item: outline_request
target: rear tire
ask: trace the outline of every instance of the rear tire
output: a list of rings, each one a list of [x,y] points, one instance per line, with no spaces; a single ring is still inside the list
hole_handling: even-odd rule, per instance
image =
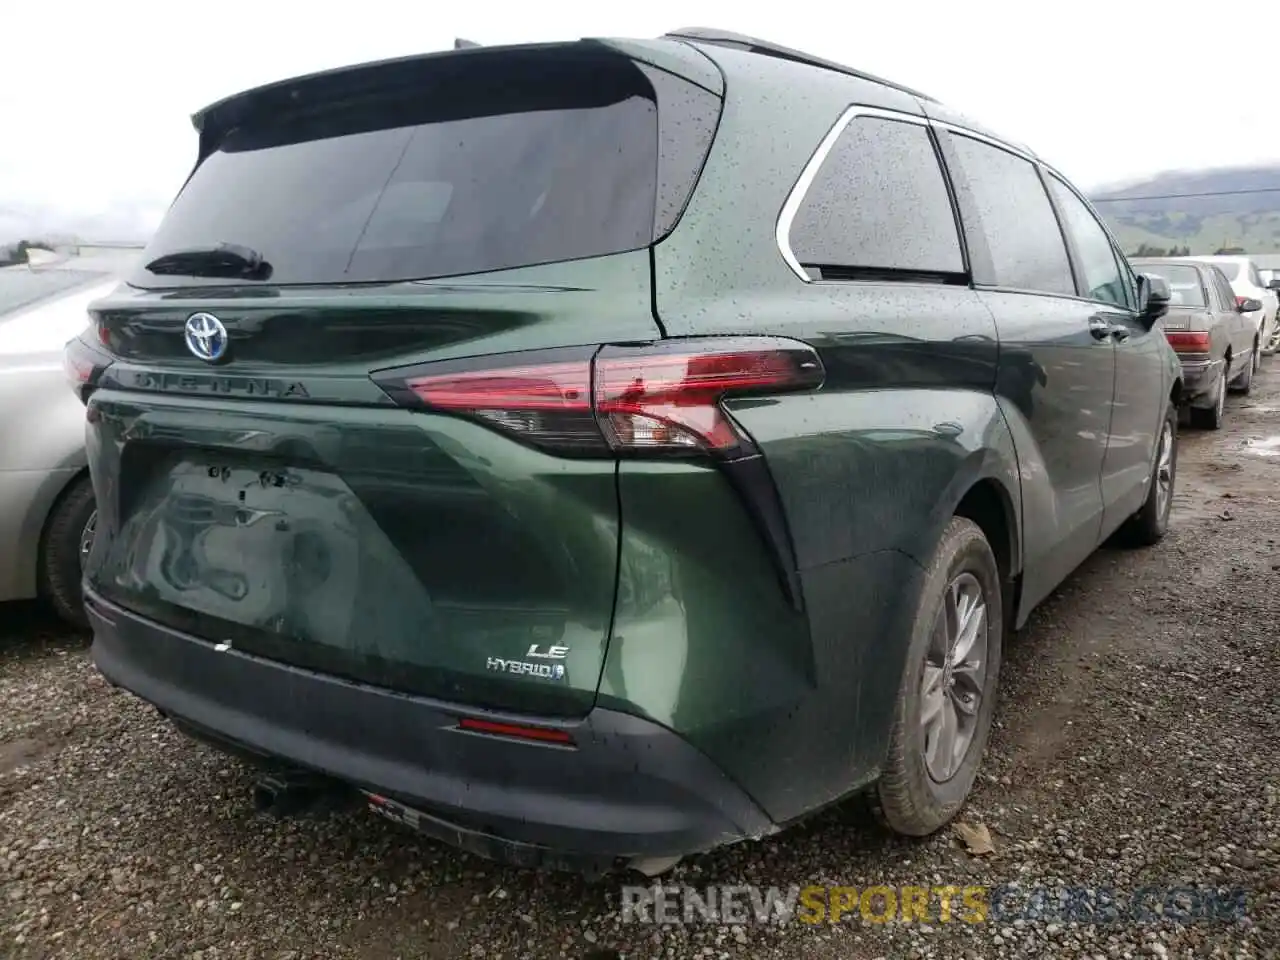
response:
[[[988,740],[996,702],[1003,635],[1003,608],[1001,578],[994,554],[981,529],[968,518],[954,517],[949,523],[929,565],[913,624],[891,731],[889,752],[881,778],[869,797],[874,814],[891,830],[907,836],[924,836],[938,831],[956,815],[972,788]],[[965,597],[979,597],[985,608],[970,645],[965,647],[966,631],[946,629],[964,619],[953,614],[965,608]],[[954,719],[951,741],[943,734],[947,726],[943,713]],[[951,770],[949,776],[938,776],[939,763]],[[947,597],[961,597],[961,602],[951,607]],[[952,751],[939,748],[948,742],[955,743]],[[981,660],[980,678],[973,663]],[[931,727],[928,717],[939,718]]]
[[[1121,530],[1122,539],[1134,546],[1151,546],[1159,542],[1167,534],[1176,482],[1178,443],[1177,425],[1178,421],[1176,407],[1171,403],[1167,409],[1156,452],[1148,494],[1141,508],[1125,524]]]
[[[1256,339],[1253,344],[1249,365],[1229,386],[1232,390],[1242,396],[1248,396],[1251,391],[1254,377],[1260,367],[1260,345]]]
[[[1191,424],[1198,429],[1217,430],[1221,428],[1224,419],[1227,388],[1226,371],[1225,365],[1223,371],[1219,376],[1214,395],[1215,399],[1210,407],[1192,407],[1190,411]]]
[[[47,520],[40,551],[39,574],[41,592],[61,619],[78,628],[88,628],[88,620],[83,604],[82,577],[82,548],[87,537],[91,540],[96,514],[94,492],[89,478],[85,476],[73,482],[58,501]]]

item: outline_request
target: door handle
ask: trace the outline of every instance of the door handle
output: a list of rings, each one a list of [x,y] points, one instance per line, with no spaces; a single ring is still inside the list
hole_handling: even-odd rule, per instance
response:
[[[1111,336],[1118,341],[1123,341],[1128,339],[1130,335],[1130,330],[1124,325],[1119,323],[1111,325]]]
[[[1089,318],[1089,330],[1093,337],[1098,340],[1104,340],[1112,336],[1113,330],[1111,324],[1099,317],[1094,316]]]

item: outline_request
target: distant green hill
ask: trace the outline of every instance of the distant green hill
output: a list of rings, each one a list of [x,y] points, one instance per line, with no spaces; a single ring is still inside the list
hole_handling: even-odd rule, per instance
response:
[[[1250,253],[1280,253],[1280,166],[1264,166],[1163,173],[1141,182],[1095,191],[1091,198],[1100,214],[1106,219],[1127,253],[1177,250],[1181,253],[1211,254],[1220,249],[1240,249]]]

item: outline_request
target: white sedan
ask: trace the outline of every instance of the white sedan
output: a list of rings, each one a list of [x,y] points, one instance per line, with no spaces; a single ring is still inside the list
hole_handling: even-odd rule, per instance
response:
[[[1274,352],[1280,339],[1280,327],[1277,323],[1277,313],[1280,303],[1274,284],[1280,287],[1280,281],[1264,279],[1256,264],[1247,256],[1227,255],[1213,255],[1188,258],[1211,263],[1220,268],[1227,278],[1238,300],[1247,298],[1259,300],[1263,305],[1263,309],[1249,316],[1258,324],[1260,339],[1264,354]]]
[[[52,263],[0,267],[0,602],[43,597],[63,619],[80,626],[86,623],[81,601],[81,562],[91,544],[95,518],[94,499],[84,454],[85,408],[67,382],[63,367],[63,345],[86,327],[88,304],[115,288],[130,252],[67,258]]]

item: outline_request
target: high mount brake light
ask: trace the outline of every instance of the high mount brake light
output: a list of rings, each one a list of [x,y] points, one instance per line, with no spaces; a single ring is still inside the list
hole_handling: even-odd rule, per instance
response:
[[[617,453],[693,454],[708,453],[730,458],[751,451],[751,442],[721,406],[724,399],[814,389],[823,384],[824,372],[816,351],[801,342],[767,336],[666,341],[642,346],[606,345],[593,355],[563,359],[564,351],[544,351],[479,359],[468,364],[428,365],[409,371],[389,371],[377,379],[398,402],[475,417],[542,447],[583,455]]]

